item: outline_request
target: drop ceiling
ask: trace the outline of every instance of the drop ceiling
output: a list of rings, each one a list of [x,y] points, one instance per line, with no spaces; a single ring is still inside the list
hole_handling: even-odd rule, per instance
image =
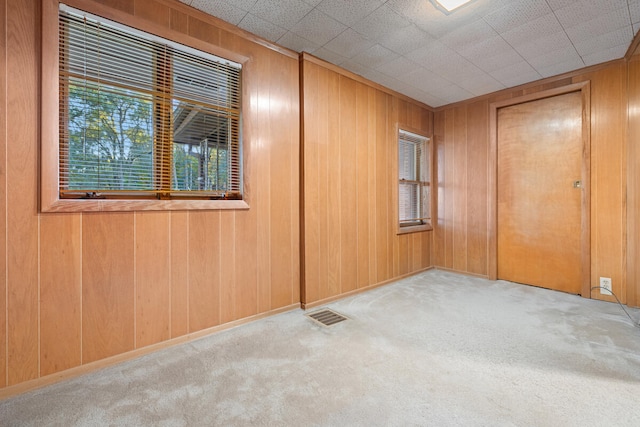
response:
[[[622,57],[640,28],[640,0],[475,0],[447,15],[425,0],[179,0],[185,3],[266,39],[298,52],[307,52],[396,91],[434,107],[440,106]]]

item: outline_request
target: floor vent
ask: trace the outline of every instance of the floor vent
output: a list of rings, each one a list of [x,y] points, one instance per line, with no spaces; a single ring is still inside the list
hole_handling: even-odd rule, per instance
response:
[[[317,322],[325,326],[330,326],[348,319],[348,318],[333,311],[328,309],[324,309],[307,314],[308,317]]]

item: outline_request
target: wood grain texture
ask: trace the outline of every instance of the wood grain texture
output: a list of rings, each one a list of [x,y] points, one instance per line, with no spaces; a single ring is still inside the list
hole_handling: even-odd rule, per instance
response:
[[[220,212],[189,212],[189,327],[191,332],[215,326],[220,323]]]
[[[0,388],[5,387],[7,382],[7,326],[6,322],[7,304],[7,283],[6,279],[7,257],[7,234],[6,223],[0,226]],[[7,26],[7,0],[0,0],[0,111],[7,112],[7,34],[6,30]],[[6,172],[7,160],[6,156],[7,140],[7,117],[5,113],[0,113],[0,218],[6,219],[7,212],[6,197],[7,190],[6,183]]]
[[[171,213],[160,212],[146,213],[135,213],[135,265],[136,279],[135,286],[136,292],[135,307],[136,315],[135,320],[136,348],[151,345],[171,338],[171,253]]]
[[[490,276],[495,269],[491,263],[490,248],[495,246],[495,232],[492,228],[493,221],[489,207],[486,227],[476,228],[483,219],[482,212],[477,218],[475,212],[484,211],[485,199],[491,201],[494,182],[490,173],[487,179],[487,188],[483,189],[485,160],[475,154],[489,152],[487,163],[489,170],[496,167],[492,162],[488,134],[495,130],[487,127],[491,121],[486,115],[484,104],[504,102],[522,95],[534,95],[542,91],[563,88],[569,84],[590,81],[591,91],[591,140],[590,171],[591,223],[589,228],[591,235],[591,285],[595,287],[599,276],[613,277],[614,293],[627,297],[627,250],[625,242],[629,238],[627,234],[627,208],[625,204],[627,166],[632,160],[627,160],[625,126],[627,112],[625,86],[627,80],[624,60],[611,63],[526,85],[521,88],[510,89],[438,109],[434,117],[435,126],[438,186],[437,217],[434,233],[434,265],[451,270],[455,261],[450,247],[454,234],[453,224],[454,218],[450,199],[458,197],[452,183],[454,171],[458,171],[465,166],[461,159],[452,160],[450,145],[455,137],[452,118],[456,107],[467,106],[467,183],[467,221],[479,221],[472,226],[469,222],[467,229],[467,268],[459,271]],[[611,299],[595,293],[591,297],[603,299]],[[480,266],[486,258],[488,271]]]
[[[432,129],[432,113],[413,103],[394,97],[359,79],[355,80],[331,67],[325,67],[320,60],[307,61],[302,57],[304,106],[303,111],[304,128],[303,141],[304,174],[305,274],[304,305],[309,306],[379,284],[400,276],[431,266],[431,231],[397,235],[397,137],[398,125],[418,130],[431,137]]]
[[[573,182],[581,179],[583,143],[582,134],[582,92],[573,92],[501,108],[498,112],[498,247],[498,278],[577,294],[581,293],[582,274],[581,265],[582,188],[573,188]]]
[[[134,321],[135,317],[134,300],[135,296],[134,281],[134,214],[85,214],[82,218],[82,334],[82,362],[87,363],[135,349]]]
[[[189,214],[186,212],[171,212],[171,244],[170,248],[171,252],[170,256],[171,260],[171,298],[170,302],[171,324],[171,337],[173,338],[187,334],[189,331],[188,321],[189,317],[188,305],[189,295],[189,263],[184,261],[189,258]]]
[[[640,55],[636,55],[631,58],[628,68],[628,94],[629,98],[628,115],[629,129],[628,127],[627,162],[627,250],[627,304],[631,306],[640,306]]]
[[[625,63],[614,63],[609,67],[574,79],[578,81],[590,80],[591,90],[591,223],[591,286],[599,286],[599,277],[611,277],[613,291],[623,303],[626,302],[626,182],[627,175],[626,146],[627,99],[626,68]],[[614,301],[611,296],[602,296],[598,290],[592,292],[592,297]]]
[[[82,321],[82,274],[81,253],[82,241],[81,236],[82,218],[80,214],[55,214],[41,217],[40,238],[42,243],[40,249],[40,354],[41,376],[48,375],[78,366],[82,363],[81,331]]]
[[[38,52],[33,48],[39,44],[38,30],[34,26],[39,20],[39,4],[35,2],[11,2],[7,4],[6,45],[7,62],[6,73],[7,82],[6,103],[6,150],[7,161],[6,170],[6,203],[7,277],[7,384],[11,385],[38,377],[39,373],[38,248],[37,185],[37,127],[33,125],[38,122],[38,83],[39,65]]]
[[[11,386],[40,376],[78,370],[85,364],[153,347],[189,333],[197,334],[213,325],[277,311],[299,300],[299,190],[296,177],[299,173],[299,96],[297,58],[217,27],[212,19],[175,1],[134,2],[71,0],[72,5],[210,52],[231,52],[231,59],[243,61],[243,138],[245,201],[230,203],[233,209],[220,213],[218,202],[175,205],[119,202],[138,212],[75,214],[38,213],[38,163],[40,136],[52,143],[51,128],[57,128],[58,98],[53,70],[57,69],[55,46],[42,56],[43,71],[39,72],[40,5],[48,11],[42,18],[43,40],[54,41],[57,30],[57,2],[32,0],[9,4],[3,0],[0,4],[0,104],[0,214],[6,221],[0,232],[2,252],[0,286],[0,345],[0,387]],[[91,202],[96,209],[117,210],[117,205]],[[52,160],[48,149],[39,158]],[[143,212],[149,209],[164,209],[164,212]],[[215,46],[202,40],[221,41]],[[42,128],[34,126],[42,116]],[[39,87],[43,83],[41,108]]]

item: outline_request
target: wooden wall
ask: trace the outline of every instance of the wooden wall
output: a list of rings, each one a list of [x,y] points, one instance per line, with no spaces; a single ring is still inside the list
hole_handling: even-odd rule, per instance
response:
[[[232,27],[180,3],[168,0],[102,1],[75,0],[71,3],[111,9],[141,22],[152,23],[161,36],[188,43],[191,39],[230,49],[249,58],[244,69],[244,144],[250,154],[245,166],[245,182],[250,206],[249,210],[107,213],[38,214],[39,112],[41,12],[43,0],[0,1],[0,218],[0,314],[0,387],[12,386],[240,319],[289,307],[300,302],[299,215],[299,66],[297,54],[251,41]]]
[[[303,92],[303,123],[304,253],[303,305],[312,306],[326,300],[377,285],[431,266],[431,231],[397,235],[397,229],[397,148],[397,125],[405,125],[431,136],[433,113],[425,106],[399,97],[347,72],[305,54],[302,60]]]
[[[626,252],[627,229],[626,214],[627,149],[626,143],[627,109],[627,65],[624,59],[569,75],[551,79],[441,108],[435,114],[435,130],[437,149],[438,216],[434,231],[434,264],[439,267],[484,276],[488,275],[488,256],[489,228],[487,223],[488,193],[489,107],[490,103],[544,90],[589,80],[591,85],[591,286],[597,286],[599,276],[611,277],[614,292],[623,299],[627,299]],[[594,290],[593,298],[601,298],[600,293]]]
[[[628,168],[627,213],[627,247],[627,304],[640,307],[640,46],[630,58],[628,66],[628,119],[629,123],[628,134],[628,159],[627,164]]]

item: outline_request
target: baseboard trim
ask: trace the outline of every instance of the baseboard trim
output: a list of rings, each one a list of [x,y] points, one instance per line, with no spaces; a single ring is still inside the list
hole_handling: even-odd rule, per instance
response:
[[[0,400],[15,396],[32,390],[54,384],[61,381],[73,378],[140,357],[156,351],[197,340],[213,334],[281,313],[292,311],[301,308],[300,303],[296,303],[290,305],[216,326],[194,332],[155,344],[113,356],[35,379],[27,381],[0,389]]]
[[[369,286],[357,289],[320,300],[307,303],[302,302],[300,307],[304,310],[310,309],[322,305],[326,304],[361,293],[369,291],[375,288],[390,284],[399,280],[433,269],[435,267],[428,267],[423,269],[392,278]]]

